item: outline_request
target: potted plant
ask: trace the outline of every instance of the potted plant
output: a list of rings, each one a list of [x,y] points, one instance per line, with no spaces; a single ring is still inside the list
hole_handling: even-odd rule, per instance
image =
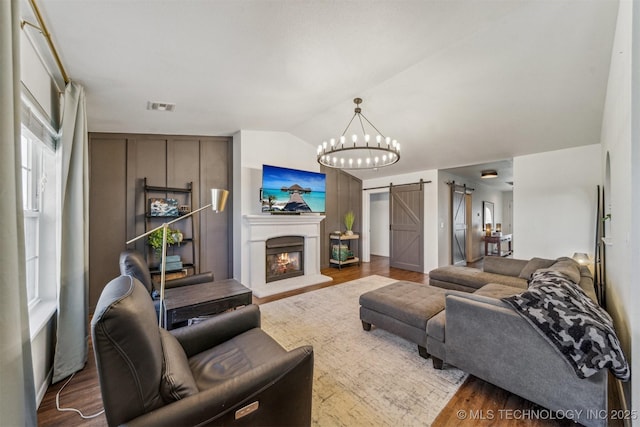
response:
[[[346,235],[353,235],[353,233],[352,228],[355,220],[355,216],[354,212],[350,210],[345,214],[344,219],[344,223],[346,227]]]
[[[156,254],[161,255],[162,251],[163,233],[163,229],[161,228],[151,233],[148,237],[148,241],[149,245],[153,247]],[[167,245],[170,246],[174,244],[180,244],[183,239],[183,235],[181,231],[177,229],[167,228]]]

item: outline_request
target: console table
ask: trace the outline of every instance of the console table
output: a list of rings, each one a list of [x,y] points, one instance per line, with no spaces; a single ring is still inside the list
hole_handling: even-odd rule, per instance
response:
[[[166,289],[165,294],[164,324],[167,330],[187,325],[189,320],[197,317],[217,314],[227,310],[252,303],[252,291],[234,279],[217,281],[189,286]]]
[[[512,237],[511,233],[506,235],[498,236],[484,236],[485,256],[506,256],[511,255],[512,251]],[[496,244],[496,251],[489,251],[489,244]],[[507,250],[503,250],[502,244],[507,244]]]

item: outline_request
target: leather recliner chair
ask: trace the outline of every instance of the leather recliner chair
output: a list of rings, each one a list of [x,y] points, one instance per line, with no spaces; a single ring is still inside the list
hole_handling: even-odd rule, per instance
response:
[[[107,284],[101,295],[91,322],[93,345],[106,417],[109,425],[162,426],[226,425],[231,426],[310,425],[313,372],[313,348],[306,345],[288,352],[260,328],[260,313],[257,306],[252,305],[218,315],[195,325],[167,331],[158,327],[152,301],[145,287],[132,276],[120,276]]]
[[[159,298],[159,290],[155,289],[148,266],[142,254],[134,250],[127,250],[120,253],[119,261],[120,274],[133,276],[141,282],[152,296],[155,301]],[[170,280],[166,280],[165,285],[165,289],[211,282],[215,280],[212,272],[207,272]]]

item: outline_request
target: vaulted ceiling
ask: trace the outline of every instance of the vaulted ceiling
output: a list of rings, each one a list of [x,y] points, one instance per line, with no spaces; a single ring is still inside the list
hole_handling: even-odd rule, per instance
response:
[[[601,142],[600,132],[618,3],[612,0],[461,0],[457,1],[393,0],[134,0],[37,0],[69,76],[86,87],[89,131],[211,135],[229,135],[241,129],[287,131],[313,145],[341,133],[353,112],[353,97],[363,97],[362,111],[381,131],[402,143],[402,158],[395,166],[357,174],[362,178],[460,166],[512,158],[516,156]],[[147,101],[176,103],[174,113],[147,111]]]

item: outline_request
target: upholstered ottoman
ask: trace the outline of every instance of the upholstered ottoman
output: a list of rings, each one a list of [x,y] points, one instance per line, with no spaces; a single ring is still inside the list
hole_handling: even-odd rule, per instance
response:
[[[399,281],[360,295],[360,317],[364,330],[369,331],[373,325],[402,337],[418,345],[418,350],[421,357],[428,358],[426,329],[428,320],[443,310],[445,306],[445,289],[419,283],[404,281]]]

